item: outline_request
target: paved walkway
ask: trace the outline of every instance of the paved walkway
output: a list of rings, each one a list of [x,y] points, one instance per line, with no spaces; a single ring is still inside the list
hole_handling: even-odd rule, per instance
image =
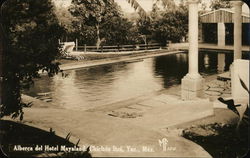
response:
[[[140,55],[142,52],[134,52],[134,55],[139,55],[137,56],[133,56],[123,57],[119,59],[105,59],[93,61],[87,62],[88,61],[76,62],[65,64],[60,65],[60,70],[64,70],[77,69],[87,67],[93,67],[93,66],[109,64],[121,62],[125,62],[133,60],[143,59],[148,58],[159,56],[169,55],[171,54],[175,54],[183,52],[184,51],[168,50],[150,50],[152,51],[147,51],[148,54]],[[125,54],[127,53],[121,52],[116,53],[110,52],[112,53],[104,53],[107,54]],[[97,54],[102,55],[99,53],[91,53],[93,54]],[[133,52],[129,52],[130,54]]]
[[[219,50],[224,51],[222,50],[227,51],[232,51],[234,50],[234,46],[232,45],[219,46],[216,44],[210,44],[204,43],[200,43],[199,45],[199,49],[202,50]],[[249,46],[242,46],[242,51],[245,52],[249,52],[250,50],[249,51]]]
[[[233,45],[218,46],[217,44],[200,43],[199,43],[198,48],[199,46],[199,50],[212,51],[224,51],[228,52],[229,51],[233,51],[234,49]],[[186,50],[187,52],[188,48],[188,43],[173,43],[168,46],[171,48],[179,49],[182,50]],[[250,50],[249,51],[249,46],[242,46],[242,51],[245,52],[249,52]]]
[[[45,128],[49,129],[51,127],[55,130],[57,135],[65,137],[68,132],[71,132],[74,137],[81,139],[81,145],[89,146],[89,145],[97,147],[97,146],[102,147],[101,146],[109,148],[117,147],[121,147],[124,152],[112,152],[106,151],[100,152],[96,151],[92,151],[93,156],[142,156],[140,157],[149,156],[163,156],[167,157],[174,156],[182,157],[186,156],[191,157],[207,157],[210,155],[197,145],[183,138],[176,135],[165,135],[162,133],[149,127],[148,128],[135,125],[129,122],[131,120],[126,120],[119,118],[112,117],[100,113],[88,112],[83,112],[67,110],[50,109],[49,111],[46,109],[35,108],[31,109],[25,109],[25,119],[26,123],[30,123],[31,125]],[[172,147],[174,148],[167,151],[163,151],[159,144],[159,140],[161,140],[165,137],[168,141],[168,147]],[[71,139],[71,141],[76,142],[76,139]],[[132,150],[133,147],[133,151],[128,150],[129,146]],[[143,152],[143,148],[148,148],[146,149]]]
[[[159,95],[131,105],[117,108],[113,107],[113,110],[106,110],[102,109],[100,110],[97,108],[91,111],[99,111],[103,112],[108,115],[114,117],[122,118],[130,121],[130,123],[147,128],[157,129],[162,129],[182,123],[188,122],[202,118],[213,115],[213,109],[212,104],[209,100],[203,99],[192,101],[183,101],[177,96],[168,95],[164,94]]]
[[[227,109],[227,105],[222,103],[217,100],[220,97],[227,98],[231,98],[231,90],[230,81],[223,81],[215,79],[212,80],[208,81],[207,80],[205,87],[205,97],[211,99],[209,100],[213,103],[213,107],[216,108],[223,108]],[[226,73],[222,73],[221,75],[227,75],[228,73],[227,71]]]
[[[208,116],[213,114],[212,104],[207,100],[199,100],[186,102],[182,101],[176,96],[162,94],[142,101],[140,100],[132,105],[123,107],[119,106],[113,106],[112,109],[105,110],[101,108],[99,110],[98,108],[87,111],[79,111],[54,108],[49,108],[47,107],[54,106],[49,103],[45,103],[39,100],[33,99],[34,107],[25,109],[24,123],[46,130],[53,128],[56,132],[57,135],[64,137],[70,132],[72,133],[71,141],[76,143],[78,139],[81,139],[80,144],[86,146],[90,145],[94,147],[102,147],[107,150],[109,149],[120,148],[121,151],[92,151],[93,156],[130,156],[151,157],[155,156],[162,157],[210,157],[210,155],[202,148],[196,144],[178,135],[178,133],[166,133],[165,128],[178,124],[191,121]],[[163,146],[160,146],[159,142],[165,138],[168,140],[166,151],[163,151]],[[31,98],[24,96],[25,100],[30,100]]]

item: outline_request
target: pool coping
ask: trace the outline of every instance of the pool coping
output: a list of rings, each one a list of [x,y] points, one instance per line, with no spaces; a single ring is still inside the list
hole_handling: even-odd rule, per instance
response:
[[[127,62],[129,61],[142,59],[154,57],[168,55],[182,53],[186,51],[175,50],[171,51],[169,50],[165,50],[165,51],[160,53],[154,54],[145,55],[132,57],[131,56],[121,57],[118,59],[104,59],[91,62],[86,62],[72,63],[64,64],[60,65],[60,70],[66,71],[67,70],[78,69],[82,68],[91,67],[102,65],[106,65],[116,63],[123,62]]]

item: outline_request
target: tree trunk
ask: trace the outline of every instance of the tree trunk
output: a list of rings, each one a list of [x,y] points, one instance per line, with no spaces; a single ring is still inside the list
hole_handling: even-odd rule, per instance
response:
[[[145,45],[147,45],[147,38],[145,34],[144,41]]]
[[[98,51],[99,48],[101,43],[100,34],[99,22],[96,26],[97,40],[96,45]]]
[[[3,88],[2,89],[3,85],[2,87],[3,81],[3,52],[4,54],[3,45],[3,40],[4,42],[3,37],[3,35],[2,28],[0,28],[0,106],[2,103],[2,98],[3,100],[2,96],[3,92],[2,94],[3,91],[2,90]]]
[[[147,46],[147,36],[146,35],[142,35],[142,39],[143,39],[145,46],[145,50]]]
[[[3,46],[4,48],[3,30],[1,29],[3,29],[0,25],[0,105],[2,104],[3,94],[3,62],[4,50]],[[2,20],[1,20],[2,18],[0,14],[0,24],[2,24]],[[0,3],[0,7],[1,7],[4,1],[3,1],[1,2]]]

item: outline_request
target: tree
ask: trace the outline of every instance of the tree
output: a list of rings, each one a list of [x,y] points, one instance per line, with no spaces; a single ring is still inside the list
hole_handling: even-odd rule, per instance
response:
[[[137,21],[136,26],[137,24],[138,30],[138,31],[142,40],[143,40],[144,44],[147,44],[149,36],[153,35],[152,34],[152,20],[149,18],[139,18]]]
[[[70,8],[70,12],[71,12],[73,16],[77,17],[79,20],[83,25],[94,26],[96,30],[96,45],[98,49],[100,45],[100,44],[105,40],[100,38],[100,26],[104,19],[111,18],[119,15],[119,10],[117,7],[117,6],[113,0],[73,0]]]
[[[138,32],[135,28],[135,27],[132,22],[128,21],[128,19],[120,17],[111,17],[103,22],[100,27],[101,29],[101,36],[105,38],[105,42],[103,42],[107,45],[116,45],[129,44],[133,44],[137,43],[138,35],[139,37]]]
[[[55,15],[57,16],[60,26],[62,26],[65,30],[65,34],[61,36],[62,40],[67,41],[67,38],[72,36],[70,35],[74,33],[79,29],[79,26],[77,24],[78,22],[76,18],[72,16],[66,7],[63,7],[62,5],[58,7],[55,7]],[[70,40],[74,40],[74,38],[72,39],[68,39]]]
[[[84,0],[83,1],[72,1],[72,5],[70,6],[69,10],[76,19],[78,19],[78,24],[81,25],[76,32],[74,37],[79,39],[80,43],[89,44],[93,43],[92,39],[96,39],[94,42],[98,49],[102,43],[111,45],[118,44],[134,43],[137,38],[135,37],[137,34],[136,29],[134,29],[133,23],[128,21],[126,18],[122,17],[121,10],[119,6],[114,1],[110,0],[106,0],[98,1],[98,3],[94,1],[89,2]]]
[[[142,39],[143,39],[145,45],[146,44],[148,43],[148,41],[152,40],[153,29],[154,29],[153,27],[155,26],[154,23],[159,20],[160,20],[161,16],[162,17],[160,8],[159,8],[157,4],[158,2],[157,0],[156,3],[154,3],[152,7],[152,11],[150,12],[149,17],[145,18],[140,18],[137,20],[137,24],[138,30]]]
[[[212,10],[216,10],[222,8],[231,8],[232,7],[230,3],[230,0],[212,0],[211,3],[210,7]]]
[[[1,26],[2,22],[1,13],[0,15],[0,105],[2,105],[2,100],[3,96],[2,98],[3,88],[3,82],[2,84],[3,80],[3,58],[4,48],[3,48],[5,44],[4,44],[5,42],[3,41],[5,41],[3,37],[4,35],[3,30]],[[0,1],[0,7],[2,7],[2,5],[4,2],[5,1]]]
[[[59,25],[53,11],[54,9],[50,0],[41,0],[37,1],[31,0],[9,0],[3,4],[1,21],[4,31],[5,45],[4,56],[3,87],[3,97],[2,103],[0,106],[0,117],[11,115],[14,118],[19,116],[23,118],[23,113],[22,109],[25,105],[21,99],[21,92],[23,88],[28,88],[33,82],[33,78],[39,77],[38,70],[47,71],[49,76],[51,76],[59,71],[59,63],[54,62],[56,58],[60,53],[58,39],[62,35],[63,29]]]
[[[150,14],[150,18],[144,19],[139,19],[137,25],[139,29],[139,32],[149,38],[148,39],[148,40],[160,42],[160,43],[165,44],[169,41],[176,42],[180,42],[181,39],[186,36],[188,29],[188,9],[184,2],[183,2],[178,6],[174,4],[173,5],[173,1],[167,3],[163,3],[164,6],[167,6],[162,10],[161,11],[157,5],[160,1],[161,0],[157,0],[155,4],[153,6],[152,10]]]
[[[128,2],[129,3],[130,3],[133,8],[137,11],[140,16],[140,17],[145,18],[148,16],[146,12],[137,1],[138,0],[127,0]],[[174,0],[155,0],[155,4],[156,3],[162,2],[162,5],[166,8],[172,8],[172,10],[175,6],[175,4]]]
[[[163,43],[167,43],[167,41],[178,42],[180,42],[182,38],[186,36],[187,32],[188,24],[187,12],[186,12],[182,10],[177,10],[175,11],[169,11],[165,13],[163,13],[162,18],[154,23],[153,36],[154,39],[159,42]]]
[[[137,1],[138,0],[127,0],[136,11],[138,11],[138,14],[141,15],[139,16],[144,18],[147,17],[147,13],[146,12]]]
[[[102,28],[106,28],[108,27],[103,25],[105,24],[112,25],[111,21],[115,21],[111,19],[115,19],[121,22],[125,22],[124,24],[128,24],[129,26],[129,23],[128,23],[124,21],[126,19],[121,19],[121,16],[120,9],[114,1],[115,0],[72,0],[72,3],[69,10],[73,16],[77,18],[77,22],[79,26],[78,25],[78,30],[75,30],[75,33],[71,34],[75,38],[79,38],[79,43],[83,43],[88,44],[93,42],[90,42],[89,38],[91,39],[96,38],[95,46],[96,45],[98,49],[100,45],[100,44],[105,42],[106,43],[111,43],[113,42],[108,42],[105,36],[107,37],[111,37],[113,35],[104,34]],[[137,0],[127,0],[128,4],[129,2],[133,8],[137,11],[140,16],[142,20],[140,21],[139,22],[141,26],[145,26],[145,28],[139,27],[139,29],[144,30],[147,32],[146,24],[148,24],[148,21],[144,21],[143,19],[149,20],[148,19],[149,17],[145,10],[141,7]],[[163,6],[167,8],[171,8],[175,7],[175,3],[171,0],[156,0],[157,3],[161,1],[162,1]],[[130,30],[135,34],[136,30],[135,28],[131,28]],[[93,32],[93,25],[95,28],[96,32],[94,35]],[[90,29],[91,34],[87,34],[88,31],[85,29]],[[113,24],[117,26],[118,22]],[[148,36],[143,34],[142,34],[141,36]],[[80,35],[84,35],[82,36],[80,38]],[[81,28],[86,28],[84,29]],[[86,36],[88,35],[89,37]]]

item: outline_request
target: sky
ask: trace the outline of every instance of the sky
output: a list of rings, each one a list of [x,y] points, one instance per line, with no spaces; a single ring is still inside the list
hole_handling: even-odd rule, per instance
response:
[[[121,7],[124,12],[134,12],[134,10],[127,1],[128,0],[115,0]],[[154,1],[155,0],[137,0],[140,5],[147,11],[150,11],[152,7],[152,5]],[[55,1],[57,5],[63,4],[65,6],[69,6],[71,2],[71,0],[52,0]],[[245,3],[242,8],[243,12],[248,13],[249,13],[249,9],[247,5]],[[209,5],[210,0],[202,0],[205,2]],[[180,0],[174,0],[178,2]]]

